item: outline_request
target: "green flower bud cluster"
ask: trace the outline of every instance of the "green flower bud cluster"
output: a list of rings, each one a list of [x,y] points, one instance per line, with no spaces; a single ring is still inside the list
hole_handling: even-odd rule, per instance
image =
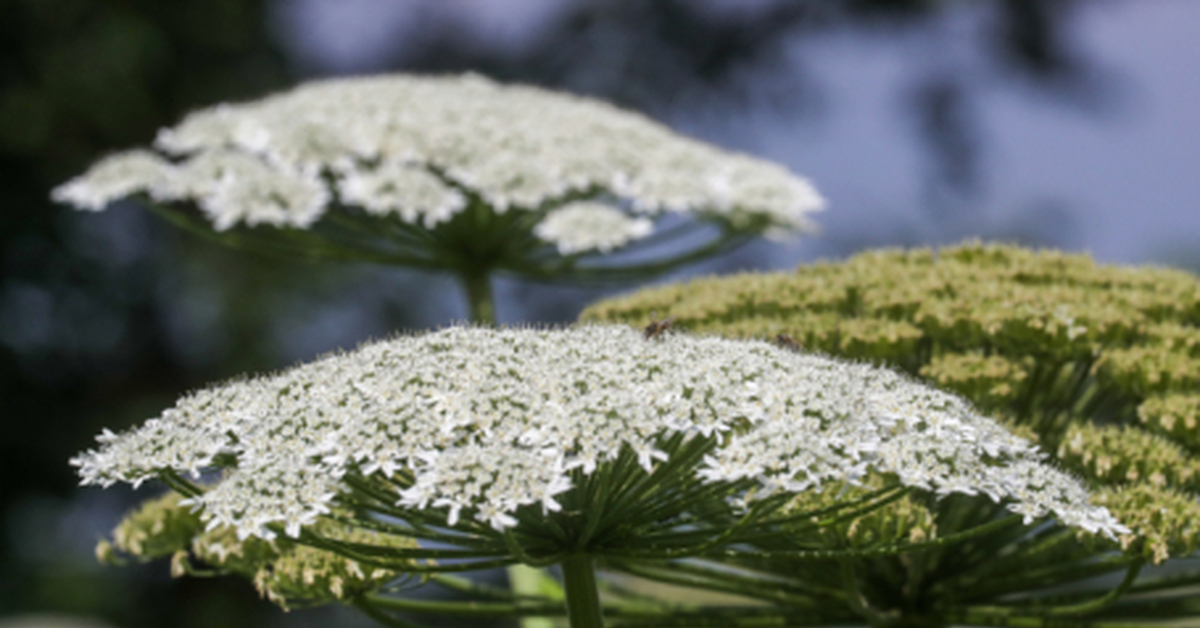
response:
[[[1124,523],[1133,530],[1132,534],[1122,535],[1121,543],[1127,549],[1140,539],[1143,543],[1142,551],[1155,563],[1162,563],[1170,557],[1193,554],[1200,546],[1200,510],[1193,495],[1176,490],[1144,484],[1134,484],[1126,486],[1106,489],[1096,496],[1095,501],[1104,505],[1119,516]]]
[[[1105,493],[1105,505],[1136,533],[1121,538],[1126,558],[1142,556],[1155,562],[1191,554],[1196,548],[1200,473],[1200,280],[1186,272],[1163,268],[1105,266],[1083,255],[973,242],[949,248],[869,251],[842,262],[816,263],[789,273],[749,273],[652,288],[594,304],[580,316],[585,321],[623,322],[637,326],[670,317],[675,330],[772,339],[781,346],[864,360],[897,368],[970,399],[982,412],[999,417]],[[1077,565],[1081,575],[1088,560],[1104,560],[1105,544],[1083,543],[1071,550],[1057,541],[1035,555],[1060,565]],[[930,592],[925,608],[984,593],[964,591],[925,572],[917,585]],[[962,499],[934,507],[934,518],[942,534],[952,534]],[[875,598],[883,608],[904,607],[904,589],[915,583],[899,580]],[[1082,580],[1064,575],[1004,591],[1010,594]],[[872,516],[892,516],[901,525],[909,514],[895,504]],[[886,570],[877,564],[865,570],[864,583],[881,581]],[[1018,560],[1026,546],[1009,539],[1010,560]],[[930,564],[952,560],[944,555],[931,557]],[[1021,565],[1032,569],[1033,557]]]
[[[188,547],[194,538],[203,533],[204,526],[198,515],[179,505],[181,495],[171,492],[160,497],[144,501],[138,508],[131,512],[113,529],[111,542],[105,539],[98,543],[96,553],[103,562],[118,562],[117,551],[144,561],[172,555]]]
[[[1138,416],[1142,424],[1152,430],[1169,436],[1192,451],[1200,450],[1200,393],[1181,393],[1150,397],[1138,407]]]
[[[1195,390],[1200,384],[1200,359],[1183,352],[1173,350],[1165,344],[1149,345],[1115,349],[1105,352],[1097,366],[1098,373],[1124,392],[1141,397],[1153,394],[1164,394],[1176,391]],[[1151,337],[1151,341],[1160,340]]]
[[[907,543],[923,543],[937,538],[937,527],[933,513],[915,497],[905,494],[887,507],[872,510],[859,516],[842,518],[832,525],[821,526],[817,535],[830,548],[866,548]],[[847,501],[861,500],[887,484],[875,476],[856,486],[839,483],[834,483],[822,491],[803,494],[794,499],[784,514],[818,512],[829,509]],[[812,517],[800,523],[807,527],[821,522],[819,517]]]
[[[1194,491],[1200,488],[1200,460],[1190,456],[1186,451],[1166,438],[1132,426],[1098,426],[1087,422],[1071,426],[1058,448],[1057,457],[1061,462],[1098,484],[1117,485],[1124,483],[1146,483],[1158,487],[1169,486]]]
[[[918,364],[902,364],[914,373],[937,353],[980,353],[1062,359],[1088,359],[1093,351],[1133,345],[1157,346],[1182,357],[1195,357],[1195,325],[1200,319],[1200,283],[1189,273],[1159,268],[1130,269],[1095,265],[1088,257],[1054,252],[1036,252],[1010,246],[971,244],[940,250],[886,250],[866,252],[841,263],[821,263],[800,268],[794,273],[733,275],[656,288],[597,303],[584,312],[584,320],[619,320],[641,325],[657,317],[673,315],[677,325],[694,331],[713,331],[728,335],[768,337],[785,332],[807,349],[885,362],[918,344],[924,351]],[[1119,377],[1128,374],[1116,363],[1110,372]]]
[[[1011,359],[1001,355],[984,355],[977,353],[947,353],[935,357],[919,370],[919,374],[942,388],[954,391],[972,400],[978,405],[1000,409],[1010,407],[1019,399],[1028,394],[1029,372],[1033,361],[1029,358]]]
[[[195,510],[184,503],[179,493],[171,492],[144,502],[117,525],[110,540],[101,540],[97,547],[97,555],[103,562],[122,562],[122,555],[144,562],[170,555],[172,576],[220,574],[238,574],[252,581],[262,596],[286,609],[293,606],[320,604],[351,599],[360,594],[376,590],[400,576],[400,571],[365,565],[334,552],[300,544],[283,537],[267,540],[256,537],[239,539],[235,528],[221,525],[208,530]],[[410,538],[347,526],[323,517],[312,528],[324,538],[347,543],[367,543],[400,549],[416,547],[416,541]]]
[[[361,594],[375,591],[402,575],[400,571],[365,564],[337,553],[296,543],[280,537],[267,541],[251,537],[239,541],[234,528],[222,527],[195,540],[192,546],[194,555],[209,564],[250,578],[262,596],[284,608],[300,603],[308,605],[350,600]],[[319,519],[312,528],[324,538],[347,543],[371,544],[399,549],[416,547],[416,541],[407,537],[379,533],[338,523],[329,519]]]

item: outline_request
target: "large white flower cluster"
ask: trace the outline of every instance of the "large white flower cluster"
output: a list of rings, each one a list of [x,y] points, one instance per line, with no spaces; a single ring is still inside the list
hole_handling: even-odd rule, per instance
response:
[[[630,328],[592,326],[561,330],[459,328],[372,344],[274,375],[230,383],[189,395],[158,417],[127,433],[101,435],[101,447],[74,458],[85,484],[138,483],[167,469],[193,473],[211,466],[218,457],[235,461],[214,487],[195,499],[212,525],[232,525],[243,535],[272,536],[266,525],[281,522],[292,536],[329,509],[347,474],[404,474],[412,483],[394,496],[403,507],[447,509],[451,524],[466,516],[503,530],[516,524],[513,514],[520,506],[538,505],[548,512],[560,509],[556,497],[572,488],[571,470],[594,475],[626,447],[648,471],[670,457],[660,448],[669,436],[716,437],[710,454],[689,472],[709,483],[751,479],[758,487],[739,497],[749,502],[780,492],[819,490],[826,481],[854,481],[872,470],[895,474],[903,484],[939,493],[985,494],[1030,518],[1052,514],[1065,524],[1110,535],[1125,530],[1104,508],[1089,505],[1087,492],[1076,480],[1042,462],[1036,448],[974,412],[965,401],[879,368],[789,352],[766,343],[673,335],[649,340]]]
[[[649,234],[644,216],[670,211],[724,216],[734,224],[765,224],[769,232],[799,232],[810,227],[805,215],[822,208],[823,200],[809,183],[775,164],[723,151],[680,136],[644,117],[598,101],[521,86],[502,86],[477,75],[454,77],[387,76],[319,81],[256,102],[218,106],[190,114],[179,126],[161,131],[154,145],[164,156],[141,149],[110,156],[54,191],[54,199],[95,211],[122,197],[141,191],[160,201],[194,200],[219,230],[243,223],[307,228],[323,215],[334,199],[374,214],[394,214],[409,222],[430,228],[462,211],[476,196],[497,212],[546,209],[576,194],[605,197],[613,210],[600,218],[619,235],[595,241],[595,248],[613,247]],[[550,216],[538,235],[563,250],[575,252],[592,237],[564,227],[596,224],[577,211],[567,218]]]

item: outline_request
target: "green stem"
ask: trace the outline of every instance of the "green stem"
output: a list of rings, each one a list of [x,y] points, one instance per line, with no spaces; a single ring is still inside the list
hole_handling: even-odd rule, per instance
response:
[[[367,615],[382,625],[391,628],[422,628],[415,624],[406,622],[383,612],[363,598],[353,602],[353,604]]]
[[[467,296],[471,321],[476,324],[491,326],[496,324],[495,308],[492,294],[490,273],[486,271],[470,270],[459,271],[459,277]]]
[[[646,557],[660,560],[696,556],[700,555],[728,542],[749,525],[765,516],[769,515],[786,504],[783,499],[770,498],[755,505],[741,518],[722,532],[714,536],[707,530],[701,531],[704,536],[709,538],[699,543],[680,548],[657,548],[648,550],[616,551],[609,551],[607,555],[638,557]],[[685,539],[691,539],[691,535],[684,533],[681,537]],[[665,538],[670,538],[670,535],[660,535]]]
[[[562,604],[537,602],[527,603],[493,602],[449,600],[419,600],[384,596],[373,594],[367,594],[361,600],[378,610],[383,609],[398,612],[464,617],[513,617],[536,616],[562,616]]]
[[[1104,595],[1094,599],[1079,603],[1041,608],[1035,607],[1002,607],[998,606],[982,607],[969,607],[967,612],[1001,617],[1006,616],[1032,616],[1036,615],[1061,617],[1062,616],[1080,616],[1095,613],[1112,605],[1131,588],[1145,561],[1138,559],[1131,564],[1122,582],[1115,588]]]
[[[840,608],[844,592],[819,590],[808,583],[798,586],[792,586],[773,577],[740,576],[737,572],[715,569],[707,569],[677,562],[659,566],[644,562],[630,562],[606,559],[606,566],[645,579],[695,589],[724,592],[757,600],[763,600],[794,608],[801,608],[811,611],[821,610],[821,604],[832,599],[837,603],[824,609]]]
[[[850,559],[840,559],[842,583],[845,590],[847,601],[854,612],[867,620],[870,625],[875,626],[881,625],[883,621],[883,615],[870,606],[869,602],[858,587],[858,582],[853,563]]]
[[[161,472],[159,479],[163,481],[168,487],[186,497],[196,497],[202,495],[204,491],[181,476],[174,470],[168,469]]]
[[[474,581],[468,578],[459,577],[446,574],[430,574],[426,576],[429,581],[451,590],[471,596],[478,596],[506,602],[512,602],[516,599],[513,593],[507,589]]]
[[[563,557],[561,565],[563,575],[567,609],[570,628],[603,628],[602,614],[596,582],[592,556],[584,554],[569,554]]]
[[[1126,568],[1132,560],[1122,555],[1108,556],[1094,562],[1080,563],[1073,561],[1065,561],[1060,564],[1024,571],[1015,576],[1003,578],[992,578],[984,581],[983,586],[973,586],[963,589],[963,594],[971,599],[994,598],[1024,590],[1059,585],[1066,582],[1079,581],[1104,575],[1118,569]]]
[[[878,546],[869,548],[840,550],[834,549],[755,551],[751,550],[725,550],[706,553],[711,557],[730,559],[761,559],[765,560],[788,559],[819,560],[850,558],[872,558],[902,554],[915,551],[941,547],[988,534],[997,530],[1021,523],[1022,515],[1012,515],[997,520],[929,541]]]
[[[1143,579],[1142,582],[1131,588],[1131,593],[1145,593],[1200,584],[1200,571],[1194,570],[1182,573],[1150,579]],[[1177,561],[1174,564],[1178,565],[1187,562],[1186,559]]]

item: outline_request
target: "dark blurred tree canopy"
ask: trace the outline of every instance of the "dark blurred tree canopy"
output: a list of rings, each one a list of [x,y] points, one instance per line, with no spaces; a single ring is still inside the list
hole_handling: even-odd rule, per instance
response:
[[[75,481],[65,461],[104,426],[119,428],[158,410],[189,388],[245,370],[282,367],[275,325],[297,310],[322,308],[323,293],[347,299],[343,283],[353,279],[322,269],[275,264],[199,242],[135,208],[115,208],[99,215],[83,215],[50,204],[48,191],[106,152],[151,142],[157,129],[178,120],[187,110],[222,101],[251,98],[287,86],[303,73],[270,38],[267,0],[0,0],[0,367],[0,511],[0,615],[29,609],[99,613],[122,625],[168,625],[201,595],[217,597],[208,586],[153,584],[153,590],[170,592],[152,605],[144,588],[102,589],[97,579],[70,580],[27,558],[12,531],[18,506],[37,497],[71,495]],[[481,48],[447,22],[431,21],[417,39],[396,43],[403,56],[380,60],[380,67],[424,72],[473,71],[595,95],[656,115],[682,106],[733,110],[752,102],[803,113],[819,103],[820,89],[788,55],[787,46],[796,39],[846,28],[871,33],[920,28],[962,4],[930,0],[783,0],[745,5],[677,0],[578,0],[530,45],[505,51]],[[980,0],[981,9],[991,12],[992,37],[979,43],[1000,73],[1084,104],[1097,98],[1091,70],[1072,48],[1069,27],[1080,3],[1072,0]],[[937,72],[911,88],[914,129],[930,154],[932,180],[957,195],[975,185],[977,143],[972,110],[979,77]],[[340,329],[333,338],[350,342],[401,324],[437,324],[400,300],[384,301],[384,317],[358,329]],[[255,618],[224,603],[223,611],[243,618],[201,616],[185,625],[251,625]],[[378,284],[360,282],[351,296],[380,291]]]
[[[196,0],[105,2],[82,0],[5,0],[0,3],[0,203],[6,208],[0,215],[0,389],[5,419],[0,424],[0,505],[9,528],[0,538],[0,612],[26,610],[101,612],[127,625],[168,625],[179,612],[181,587],[166,589],[174,603],[156,604],[147,601],[145,588],[116,588],[23,560],[22,539],[12,538],[13,507],[40,495],[68,495],[75,481],[65,462],[102,424],[133,420],[183,390],[201,384],[201,378],[226,372],[191,373],[169,338],[180,306],[165,302],[199,259],[184,256],[185,239],[138,213],[80,217],[49,203],[48,190],[106,152],[151,141],[156,129],[200,104],[255,95],[288,84],[283,59],[267,38],[260,0]],[[125,233],[107,229],[83,218],[117,219]]]

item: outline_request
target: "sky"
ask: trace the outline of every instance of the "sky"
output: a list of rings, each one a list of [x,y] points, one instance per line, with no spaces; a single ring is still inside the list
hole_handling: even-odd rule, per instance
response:
[[[1104,261],[1130,263],[1165,261],[1185,246],[1200,246],[1200,118],[1196,114],[1200,96],[1200,52],[1193,37],[1200,22],[1200,3],[1189,0],[1143,0],[1100,4],[1085,11],[1077,27],[1081,52],[1102,68],[1108,88],[1103,105],[1094,111],[1051,100],[1028,89],[985,89],[977,115],[982,137],[982,192],[975,201],[989,228],[999,231],[1040,211],[1059,211],[1065,247],[1089,251]],[[902,60],[929,53],[930,41],[852,39],[834,35],[822,41],[805,42],[807,63],[830,89],[830,113],[820,126],[775,119],[756,124],[757,151],[813,178],[831,202],[824,220],[829,238],[849,238],[864,225],[909,225],[918,235],[937,237],[922,228],[922,157],[906,126],[897,122],[896,94],[907,73],[932,71]],[[974,35],[970,27],[946,27],[939,49],[957,58],[964,46],[954,40]],[[930,59],[927,66],[946,62]]]

